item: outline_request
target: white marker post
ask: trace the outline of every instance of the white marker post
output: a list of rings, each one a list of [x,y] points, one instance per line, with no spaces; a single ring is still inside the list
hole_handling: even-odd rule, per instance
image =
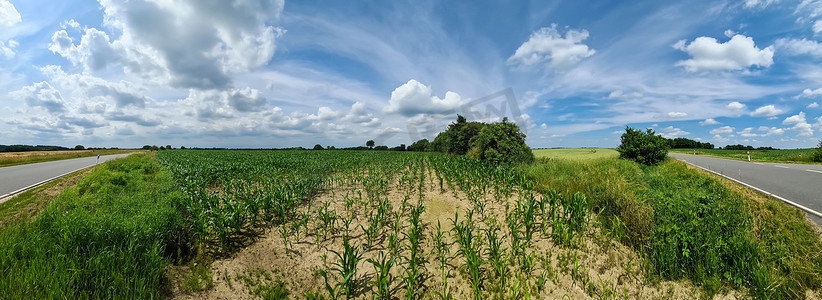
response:
[[[748,161],[750,162],[751,161],[750,152],[751,151],[747,151],[748,157]]]
[[[97,161],[96,164],[99,164],[100,155],[98,153],[97,157]]]

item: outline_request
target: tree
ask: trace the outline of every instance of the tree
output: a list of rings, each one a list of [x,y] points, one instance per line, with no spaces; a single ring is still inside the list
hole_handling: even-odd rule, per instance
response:
[[[185,150],[187,148],[184,146],[180,146],[181,151],[182,150]]]
[[[321,144],[316,144],[313,148],[313,150],[324,150],[323,146],[319,145]]]
[[[74,148],[74,150],[85,150],[85,147],[82,145],[76,145]]]
[[[621,137],[621,144],[616,148],[620,154],[620,158],[630,159],[642,164],[649,165],[657,165],[666,159],[669,145],[663,137],[656,135],[654,131],[649,128],[646,132],[626,126],[626,132]]]
[[[376,143],[372,140],[369,140],[366,142],[366,146],[370,148],[373,148],[375,144]]]
[[[413,143],[409,146],[408,146],[406,150],[408,151],[412,151],[421,152],[425,151],[429,144],[429,141],[426,139],[422,139]]]
[[[170,145],[166,145],[165,147],[167,150],[171,150],[174,148]]]
[[[817,148],[812,157],[812,160],[815,162],[822,162],[822,140],[820,140]]]
[[[144,150],[150,150],[153,148],[149,145],[145,145],[141,148]]]
[[[373,149],[376,150],[382,151],[386,150],[390,150],[389,149],[387,146],[383,145],[379,146],[377,146]]]
[[[530,163],[534,161],[534,156],[531,150],[525,143],[526,135],[520,131],[519,127],[514,123],[508,122],[507,116],[500,123],[483,124],[479,132],[471,138],[470,145],[470,149],[467,154],[471,158],[483,160],[496,165],[505,164]]]

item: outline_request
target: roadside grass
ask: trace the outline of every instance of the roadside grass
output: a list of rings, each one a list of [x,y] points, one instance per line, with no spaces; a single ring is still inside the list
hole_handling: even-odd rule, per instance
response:
[[[189,242],[178,207],[183,198],[170,175],[150,155],[133,155],[127,158],[110,161],[100,166],[78,182],[77,186],[66,190],[48,204],[37,217],[27,222],[8,225],[0,229],[0,287],[5,297],[17,299],[70,298],[78,299],[101,298],[133,299],[159,298],[165,279],[165,267],[175,254],[179,254]]]
[[[65,189],[75,185],[79,179],[87,174],[97,166],[80,170],[35,188],[26,191],[11,197],[4,202],[0,203],[0,227],[10,223],[25,222],[39,213],[48,203],[52,199],[58,194]]]
[[[602,158],[614,158],[619,156],[619,154],[615,149],[601,148],[561,148],[557,149],[538,149],[533,151],[535,158],[540,159],[558,159],[581,160],[586,160]]]
[[[645,271],[662,279],[691,279],[711,296],[727,286],[746,287],[754,298],[801,299],[807,289],[818,291],[822,286],[822,241],[810,225],[804,222],[804,215],[787,205],[770,199],[762,200],[709,176],[687,167],[684,163],[669,160],[657,167],[647,167],[629,161],[616,159],[596,159],[587,161],[555,159],[549,162],[523,167],[524,174],[542,189],[561,187],[588,195],[593,212],[598,212],[606,231],[615,226],[624,226],[624,237],[622,242],[637,249],[650,264]]]
[[[817,148],[810,148],[806,149],[792,149],[770,150],[750,150],[751,161],[763,162],[784,163],[820,164],[817,162],[813,162],[812,157]],[[712,157],[723,158],[745,161],[748,161],[748,150],[731,150],[709,149],[671,149],[670,152],[674,153],[689,154],[693,154]]]
[[[105,155],[129,153],[139,152],[141,150],[115,149],[110,149],[106,150],[77,150],[55,151],[39,151],[17,152],[6,152],[0,153],[0,167],[12,166],[42,162],[61,160],[94,156],[101,155]]]

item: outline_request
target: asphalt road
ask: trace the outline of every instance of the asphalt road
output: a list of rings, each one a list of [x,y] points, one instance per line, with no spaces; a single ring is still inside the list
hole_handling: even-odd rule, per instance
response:
[[[790,201],[805,207],[818,213],[822,213],[822,165],[789,164],[750,162],[691,155],[670,153],[669,156],[696,166],[710,170]],[[810,220],[822,228],[822,218],[815,214],[806,212]]]
[[[56,178],[81,169],[95,165],[98,161],[97,156],[37,163],[5,167],[0,168],[0,201],[12,194],[18,193],[27,188]],[[113,159],[127,156],[131,154],[117,154],[113,155],[100,156],[99,163]]]

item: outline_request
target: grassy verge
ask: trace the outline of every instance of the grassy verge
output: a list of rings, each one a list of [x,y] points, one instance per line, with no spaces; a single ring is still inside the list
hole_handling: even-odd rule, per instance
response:
[[[560,149],[538,149],[533,151],[535,158],[540,159],[557,159],[580,160],[585,160],[605,158],[614,158],[619,156],[619,154],[615,149],[599,148],[564,148]]]
[[[72,173],[40,186],[11,197],[11,198],[0,204],[0,226],[11,223],[24,222],[33,217],[43,209],[48,202],[64,190],[77,184],[78,180],[93,170],[96,166]]]
[[[36,218],[29,222],[8,225],[0,229],[0,285],[5,297],[18,299],[61,298],[105,298],[132,299],[159,298],[168,258],[180,252],[181,247],[187,243],[178,208],[182,198],[169,174],[149,155],[134,155],[127,158],[107,162],[79,181],[76,187],[69,188],[48,204]]]
[[[683,163],[670,160],[657,167],[644,167],[629,161],[613,159],[600,159],[588,161],[558,160],[523,168],[524,172],[543,189],[561,187],[588,195],[593,209],[600,212],[606,226],[624,226],[625,232],[623,241],[641,252],[651,264],[647,272],[665,279],[691,279],[712,295],[726,285],[747,287],[753,296],[771,298],[803,298],[806,290],[819,290],[822,286],[822,242],[810,225],[804,222],[802,213],[777,201],[759,199],[735,189],[710,176],[689,168]]]
[[[692,154],[713,157],[731,159],[744,161],[748,161],[748,152],[750,152],[751,161],[763,162],[784,163],[820,164],[817,162],[812,162],[813,153],[817,150],[813,148],[808,149],[795,149],[773,150],[730,150],[708,149],[672,149],[669,151],[673,153]]]
[[[138,152],[140,150],[130,150],[112,149],[110,150],[89,150],[67,151],[41,151],[19,152],[10,152],[0,153],[0,167],[12,166],[42,162],[61,160],[95,156]]]

